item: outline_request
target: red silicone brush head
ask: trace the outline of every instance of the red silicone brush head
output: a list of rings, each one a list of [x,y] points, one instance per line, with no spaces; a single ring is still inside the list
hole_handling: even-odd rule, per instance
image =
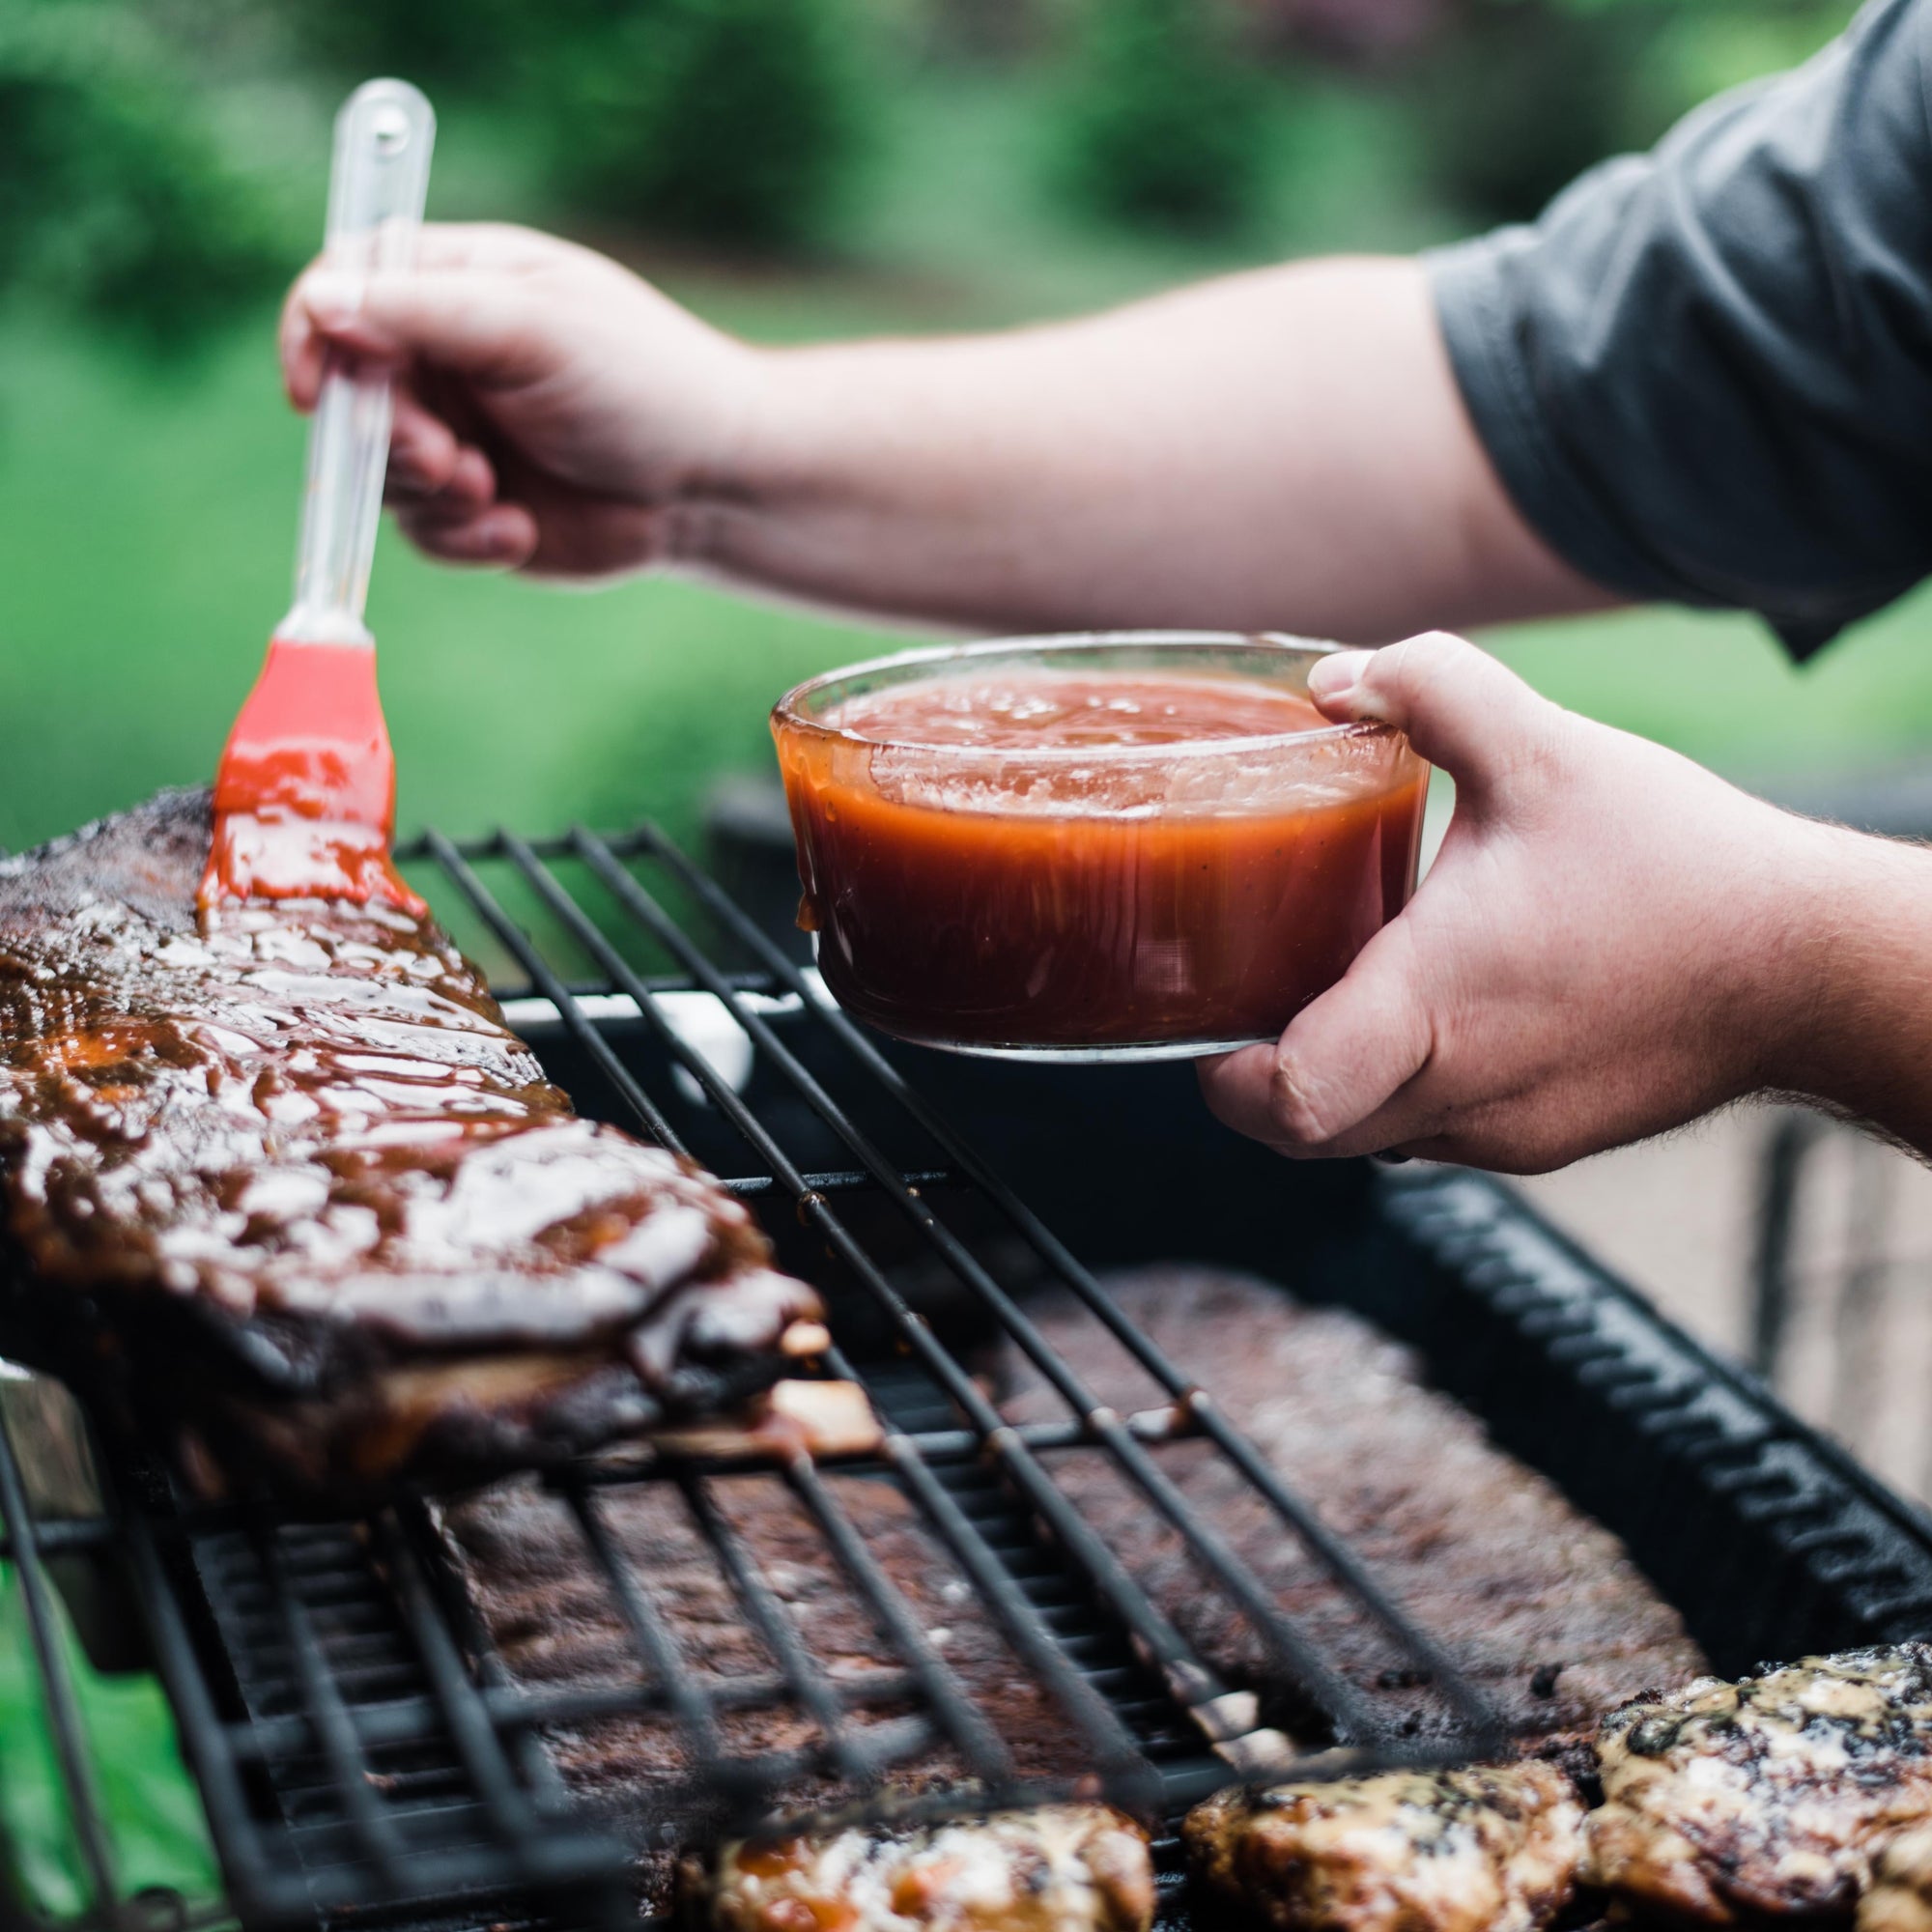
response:
[[[419,916],[426,908],[395,870],[389,853],[395,796],[394,760],[378,693],[373,643],[314,643],[277,636],[271,640],[262,673],[235,722],[220,763],[214,787],[215,834],[199,895],[201,906],[246,897],[308,897],[388,903]]]

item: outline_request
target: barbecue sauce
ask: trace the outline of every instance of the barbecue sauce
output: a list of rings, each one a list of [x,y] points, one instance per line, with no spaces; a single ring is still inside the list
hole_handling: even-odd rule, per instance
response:
[[[304,1488],[346,1486],[408,1464],[427,1439],[466,1471],[550,1453],[543,1431],[554,1414],[565,1446],[726,1411],[825,1340],[815,1294],[773,1270],[769,1249],[745,1208],[678,1155],[581,1118],[508,1027],[479,977],[436,924],[383,903],[261,899],[196,910],[190,897],[210,847],[207,795],[170,794],[44,853],[0,860],[0,1241],[22,1260],[49,1317],[64,1297],[127,1312],[117,1349],[148,1346],[132,1311],[199,1306],[197,1383],[166,1397],[185,1408],[237,1382],[276,1408],[262,1410],[278,1472]]]
[[[394,816],[394,761],[376,689],[374,647],[276,637],[271,639],[264,672],[237,719],[217,772],[214,841],[196,899],[204,912],[223,899],[295,897],[392,904],[418,918],[427,908],[395,870],[390,855]]]
[[[1190,753],[1161,761],[1158,748],[1286,737],[1329,724],[1304,696],[1253,679],[1156,673],[1024,671],[939,677],[848,698],[824,716],[825,731],[776,726],[805,887],[799,924],[816,934],[819,969],[839,1004],[893,1035],[937,1044],[1056,1050],[1270,1038],[1337,978],[1413,890],[1428,768],[1391,733],[1336,737],[1327,780],[1267,789],[1268,760],[1310,755],[1255,746],[1263,805],[1242,804],[1240,791],[1192,799],[1173,780],[1178,763],[1199,778]],[[1130,747],[1155,753],[1123,776],[1118,753]],[[1245,743],[1217,763],[1228,770],[1249,754]],[[1064,753],[1093,751],[1091,769]]]

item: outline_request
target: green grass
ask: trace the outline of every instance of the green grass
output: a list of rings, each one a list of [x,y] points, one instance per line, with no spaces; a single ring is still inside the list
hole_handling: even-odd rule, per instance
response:
[[[1747,617],[1650,608],[1582,620],[1519,627],[1484,639],[1541,690],[1572,708],[1670,745],[1731,776],[1775,781],[1780,774],[1860,770],[1905,760],[1932,746],[1932,589],[1922,589],[1841,636],[1810,664],[1796,668],[1764,626]]]
[[[139,798],[159,784],[205,779],[287,598],[302,434],[276,395],[270,333],[259,326],[189,370],[149,373],[47,336],[14,332],[0,357],[0,523],[10,542],[0,623],[0,844],[17,846]],[[580,595],[432,569],[385,534],[376,571],[371,621],[382,640],[384,697],[400,758],[403,819],[463,829],[667,812],[677,818],[711,772],[762,759],[765,709],[786,684],[870,643],[853,633],[661,582]]]

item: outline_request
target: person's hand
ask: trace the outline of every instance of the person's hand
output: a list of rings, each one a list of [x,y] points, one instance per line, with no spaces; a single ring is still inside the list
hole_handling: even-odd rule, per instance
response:
[[[1761,1087],[1799,1084],[1832,886],[1855,836],[1769,808],[1671,752],[1561,710],[1471,644],[1435,633],[1378,651],[1331,655],[1311,671],[1310,691],[1329,718],[1392,722],[1457,782],[1456,811],[1437,859],[1410,905],[1364,949],[1345,978],[1297,1015],[1279,1040],[1202,1063],[1201,1081],[1209,1105],[1227,1122],[1291,1155],[1342,1155],[1387,1150],[1514,1172],[1537,1172],[1670,1126]]]
[[[700,323],[635,275],[595,252],[514,226],[427,226],[414,270],[354,281],[317,262],[294,285],[284,308],[280,342],[285,384],[298,410],[314,408],[327,346],[392,366],[398,383],[387,493],[406,533],[438,558],[581,579],[612,575],[686,554],[713,474],[727,473],[733,448],[756,418],[759,355]]]

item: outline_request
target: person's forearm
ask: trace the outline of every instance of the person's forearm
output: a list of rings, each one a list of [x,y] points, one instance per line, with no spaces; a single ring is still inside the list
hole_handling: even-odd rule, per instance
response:
[[[1789,955],[1798,965],[1784,1007],[1781,1040],[1769,1073],[1770,1084],[1863,1120],[1932,1158],[1932,850],[1917,844],[1823,827],[1810,877],[1793,896],[1790,920],[1797,941]]]
[[[847,608],[990,629],[1179,625],[1285,630],[1378,642],[1434,624],[1469,625],[1591,608],[1613,600],[1556,559],[1523,523],[1499,486],[1463,409],[1420,266],[1400,260],[1335,260],[1232,277],[1088,320],[979,339],[875,342],[765,353],[758,410],[739,442],[740,457],[688,520],[695,566],[729,580]]]

